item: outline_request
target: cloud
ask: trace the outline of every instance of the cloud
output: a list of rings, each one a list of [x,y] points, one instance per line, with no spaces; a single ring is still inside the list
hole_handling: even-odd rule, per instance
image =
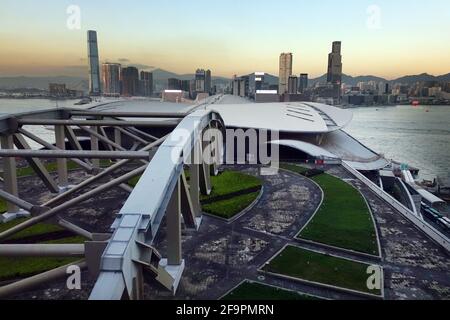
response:
[[[131,64],[128,66],[132,66],[138,69],[143,70],[152,70],[156,68],[153,66],[151,66],[143,64]]]

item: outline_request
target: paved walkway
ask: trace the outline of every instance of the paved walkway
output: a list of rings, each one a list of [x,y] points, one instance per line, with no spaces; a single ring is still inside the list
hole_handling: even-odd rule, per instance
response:
[[[283,170],[277,176],[263,176],[264,186],[264,193],[257,205],[244,215],[230,224],[206,215],[199,232],[184,232],[183,237],[183,256],[186,260],[186,268],[175,299],[217,299],[244,280],[248,279],[331,299],[362,299],[358,296],[332,289],[326,289],[259,273],[258,269],[287,244],[292,244],[324,253],[357,260],[367,263],[381,263],[385,270],[386,299],[435,299],[450,298],[450,257],[398,213],[340,166],[328,167],[328,172],[347,181],[360,190],[367,200],[374,214],[382,246],[382,260],[366,257],[340,250],[302,242],[294,239],[298,232],[308,221],[319,205],[322,193],[316,184],[306,178]],[[22,295],[18,298],[59,299],[87,299],[95,281],[85,273],[83,277],[83,291],[66,291],[63,282],[49,284],[42,290]],[[69,215],[75,217],[79,214],[90,230],[104,227],[103,216],[107,214],[106,220],[113,219],[116,208],[96,208],[96,219],[89,223],[88,218],[92,217],[91,212],[83,212],[84,205],[70,210]],[[168,291],[154,281],[150,281],[146,286],[145,294],[147,299],[169,299],[173,298]],[[155,245],[163,254],[166,248],[164,225],[162,225]],[[105,205],[109,202],[120,208],[121,191],[117,190],[105,195],[108,199],[115,195],[115,201],[102,201]],[[241,166],[235,168],[259,177],[258,167]]]
[[[382,252],[382,265],[385,271],[385,291],[386,299],[450,299],[450,257],[441,247],[432,241],[416,228],[398,212],[372,192],[369,188],[346,171],[342,166],[330,168],[329,172],[347,181],[360,190],[369,203],[374,215],[380,237]]]

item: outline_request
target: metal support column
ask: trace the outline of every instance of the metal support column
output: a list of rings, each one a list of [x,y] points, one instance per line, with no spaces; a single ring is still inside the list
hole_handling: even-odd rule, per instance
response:
[[[5,191],[14,196],[18,197],[17,175],[16,168],[16,162],[15,158],[2,158],[3,166],[4,177],[3,175],[4,182],[4,187]],[[1,142],[1,149],[14,149],[13,135],[0,136]],[[7,207],[8,213],[16,213],[19,211],[19,207],[14,204],[10,202],[7,202]]]
[[[168,258],[168,266],[176,266],[181,265],[182,261],[181,244],[181,184],[179,179],[174,190],[167,208],[166,216],[167,226],[167,236],[168,246],[167,250]]]
[[[99,141],[97,137],[95,135],[91,134],[91,150],[94,151],[98,151],[99,149]],[[92,162],[94,168],[96,169],[100,169],[100,160],[98,159],[93,159]],[[93,126],[92,128],[91,126],[91,130],[98,134],[98,127]]]
[[[58,181],[61,188],[67,188],[69,184],[68,181],[67,163],[67,159],[62,158],[58,158],[57,163]],[[64,126],[60,125],[55,125],[55,131],[56,145],[58,149],[65,150],[66,148],[65,137],[65,133]]]
[[[40,159],[29,157],[25,158],[30,166],[36,173],[41,179],[48,189],[53,193],[59,193],[60,190],[57,184],[48,171]],[[16,134],[13,136],[14,142],[19,150],[31,150],[30,146],[25,139],[21,134]]]
[[[201,214],[200,195],[200,184],[199,186],[200,178],[200,166],[198,161],[202,161],[199,156],[199,143],[196,143],[193,151],[193,155],[191,161],[192,161],[189,167],[190,174],[189,187],[190,185],[189,191],[192,202],[193,207],[196,217],[201,217],[202,213]]]

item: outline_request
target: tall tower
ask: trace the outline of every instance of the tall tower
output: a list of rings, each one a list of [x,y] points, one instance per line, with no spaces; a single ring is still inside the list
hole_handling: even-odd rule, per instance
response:
[[[334,41],[332,47],[332,51],[329,55],[328,60],[328,65],[327,82],[333,85],[333,90],[334,92],[333,97],[339,104],[341,96],[342,72],[343,65],[342,64],[341,45],[341,41]]]
[[[279,93],[280,95],[288,92],[288,84],[289,78],[292,74],[292,69],[293,57],[292,53],[283,53],[280,55],[279,70]]]
[[[328,67],[327,82],[334,84],[341,84],[342,80],[342,63],[341,46],[341,42],[339,41],[335,41],[337,42],[333,42],[332,51],[329,55],[328,62]]]
[[[100,70],[99,57],[97,39],[97,32],[95,31],[89,30],[87,36],[88,34],[88,52],[89,74],[89,91],[91,95],[100,95],[101,93]]]
[[[207,93],[211,93],[212,85],[212,81],[211,70],[206,70],[205,75],[205,92]]]
[[[195,77],[196,87],[196,92],[206,92],[206,71],[203,69],[197,69]]]

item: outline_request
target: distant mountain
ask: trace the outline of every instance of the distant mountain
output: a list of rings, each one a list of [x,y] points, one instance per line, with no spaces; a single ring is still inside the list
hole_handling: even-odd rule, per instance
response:
[[[353,77],[345,74],[343,74],[342,81],[344,83],[348,85],[355,86],[360,82],[376,81],[377,82],[387,82],[389,81],[385,79],[380,77],[370,75]],[[309,86],[313,86],[317,83],[326,83],[327,81],[327,74],[325,74],[320,77],[311,79],[309,79]]]
[[[441,82],[449,82],[450,80],[450,73],[445,75],[437,76],[435,76],[425,73],[418,75],[411,75],[402,77],[397,79],[391,82],[395,82],[407,84],[412,84],[418,82],[438,81]]]
[[[160,69],[159,68],[152,71],[154,80],[162,80],[166,81],[170,78],[175,78],[181,80],[191,80],[195,78],[195,74],[177,74],[166,70]],[[229,81],[232,80],[224,77],[216,76],[215,77],[212,73],[212,80],[220,80]]]
[[[33,89],[48,90],[49,83],[65,83],[69,89],[87,91],[88,89],[88,82],[87,78],[73,77],[66,76],[44,77],[30,77],[22,76],[20,77],[0,77],[0,89],[16,89],[20,88],[29,89]]]
[[[412,84],[418,82],[436,81],[441,82],[450,82],[450,73],[445,75],[435,76],[425,73],[418,75],[412,75],[401,77],[397,79],[392,80],[388,80],[380,77],[370,75],[364,76],[359,76],[355,77],[343,74],[342,82],[348,85],[355,86],[360,82],[366,82],[370,81],[381,82],[385,82],[393,84],[396,83],[408,84]],[[309,80],[309,85],[313,86],[317,83],[326,83],[327,75],[320,76],[322,77],[314,78]]]

